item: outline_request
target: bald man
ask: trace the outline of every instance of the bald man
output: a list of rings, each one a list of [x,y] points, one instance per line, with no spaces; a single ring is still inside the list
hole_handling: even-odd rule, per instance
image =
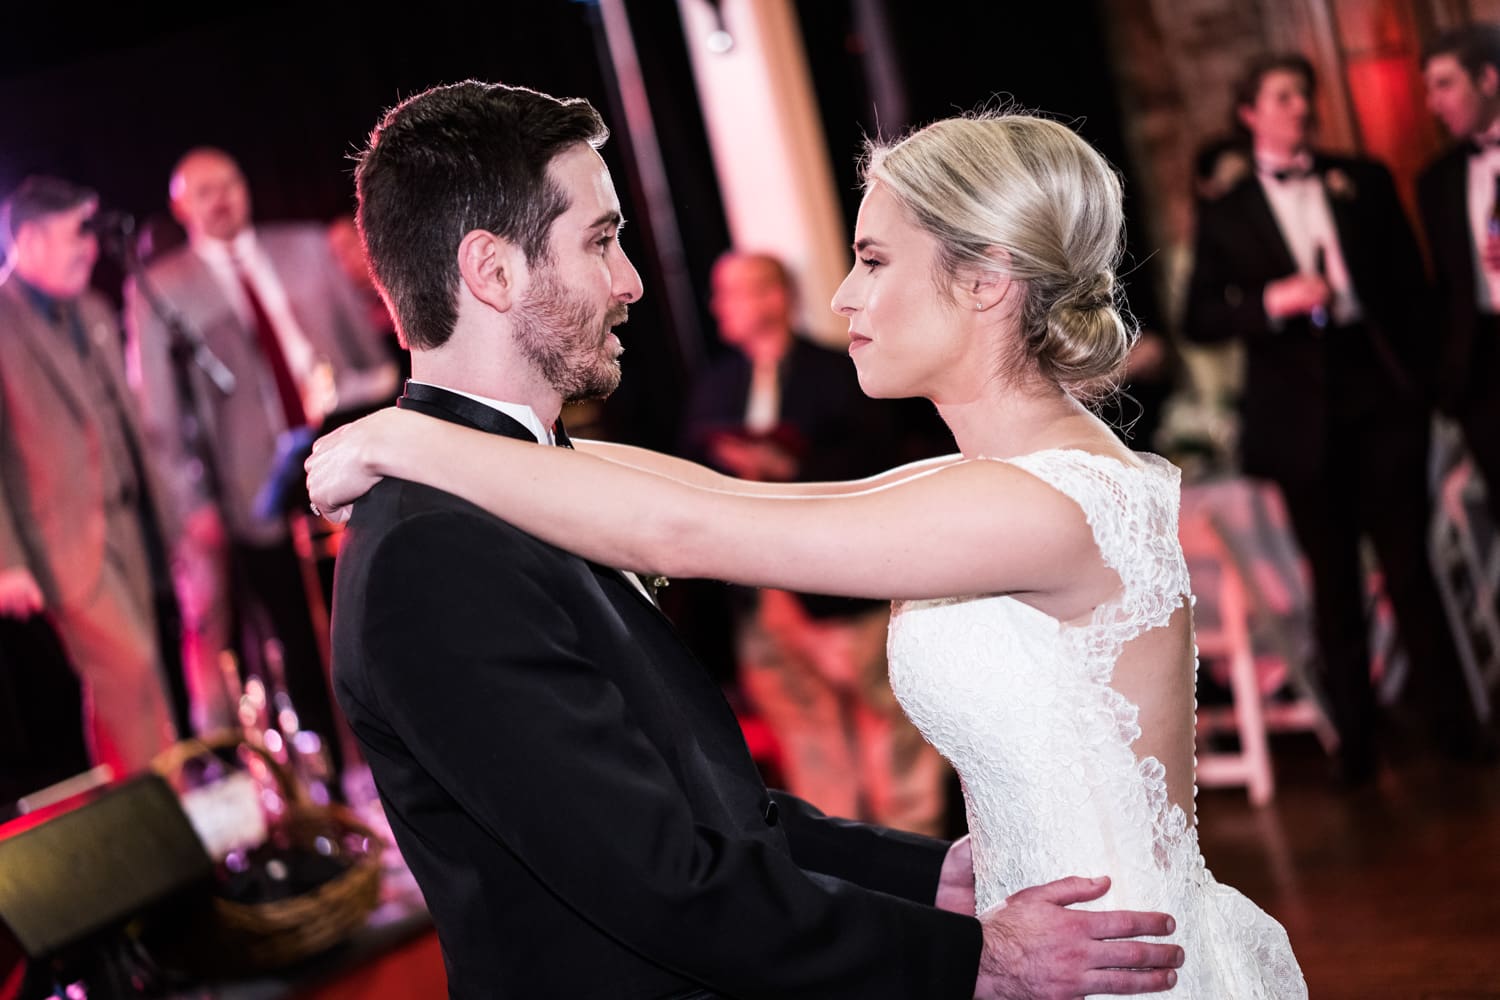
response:
[[[195,723],[201,728],[230,722],[233,712],[217,679],[217,654],[237,639],[250,665],[259,662],[271,637],[282,645],[287,689],[305,727],[319,733],[336,756],[330,701],[301,576],[283,514],[257,509],[257,496],[271,473],[286,433],[318,425],[332,409],[359,407],[395,397],[396,372],[354,286],[340,269],[320,224],[253,225],[249,187],[237,162],[224,151],[207,147],[190,150],[176,165],[169,184],[170,209],[189,237],[187,245],[150,263],[146,278],[164,308],[159,311],[132,281],[126,288],[126,323],[133,384],[139,394],[146,432],[187,522],[178,562],[179,587],[191,636]],[[201,340],[234,377],[232,387],[191,366],[192,401],[183,398],[174,370],[163,311],[180,317],[190,337]],[[193,453],[183,429],[183,412],[189,401],[194,407],[206,455]]]

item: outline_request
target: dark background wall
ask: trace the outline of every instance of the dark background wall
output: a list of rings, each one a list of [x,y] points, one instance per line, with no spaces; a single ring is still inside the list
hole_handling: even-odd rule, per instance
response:
[[[404,5],[394,14],[351,13],[349,5],[276,5],[195,14],[30,12],[10,25],[0,61],[0,194],[29,172],[52,172],[97,188],[107,204],[145,219],[166,214],[166,181],[181,153],[200,143],[222,146],[241,161],[251,185],[257,219],[327,219],[352,210],[352,159],[385,107],[433,84],[474,77],[589,98],[616,130],[606,154],[632,223],[624,243],[641,268],[648,292],[626,328],[625,385],[609,405],[608,423],[618,436],[655,445],[669,445],[686,377],[677,336],[715,348],[704,299],[708,267],[729,242],[675,2],[632,2],[630,13],[699,307],[694,331],[668,330],[650,220],[644,218],[613,73],[604,55],[596,5],[572,0],[493,2]],[[848,223],[859,202],[854,164],[864,136],[1009,99],[1070,119],[1117,164],[1126,167],[1114,91],[1094,3],[1073,0],[1034,7],[986,0],[946,4],[889,0],[883,5],[891,46],[878,61],[851,0],[805,0],[797,5]],[[889,71],[882,84],[905,95],[905,120],[879,107],[870,74],[880,66]],[[100,290],[118,297],[120,269],[106,259],[94,278]]]

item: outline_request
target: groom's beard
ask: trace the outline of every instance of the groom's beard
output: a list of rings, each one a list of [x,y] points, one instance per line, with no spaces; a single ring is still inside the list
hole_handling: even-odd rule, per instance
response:
[[[624,350],[609,336],[611,328],[624,323],[627,317],[627,306],[617,302],[601,317],[579,296],[563,287],[549,268],[540,271],[520,307],[515,322],[515,336],[519,347],[548,383],[568,402],[608,397],[618,386],[622,377],[619,359]]]

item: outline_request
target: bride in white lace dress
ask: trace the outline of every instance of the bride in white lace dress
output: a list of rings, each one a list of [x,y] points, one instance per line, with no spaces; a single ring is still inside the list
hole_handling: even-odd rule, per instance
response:
[[[1079,402],[1118,376],[1133,336],[1116,308],[1114,269],[1121,253],[1122,199],[1118,178],[1101,157],[1063,125],[1030,116],[999,115],[943,121],[871,153],[854,246],[857,259],[832,304],[850,322],[850,352],[865,392],[878,397],[924,396],[937,404],[961,453],[857,483],[756,485],[636,448],[580,443],[584,455],[526,445],[392,409],[323,440],[309,465],[311,496],[326,507],[349,502],[382,474],[426,482],[475,502],[536,536],[597,561],[653,575],[709,577],[746,584],[896,600],[889,642],[892,684],[905,710],[962,776],[971,833],[977,908],[982,913],[1023,888],[1074,874],[1108,874],[1112,889],[1089,907],[1168,911],[1187,957],[1172,997],[1214,1000],[1304,997],[1306,988],[1283,929],[1245,897],[1211,878],[1199,853],[1194,814],[1194,652],[1189,581],[1177,537],[1179,473],[1161,458],[1131,453]],[[558,345],[572,365],[616,364],[602,312]]]

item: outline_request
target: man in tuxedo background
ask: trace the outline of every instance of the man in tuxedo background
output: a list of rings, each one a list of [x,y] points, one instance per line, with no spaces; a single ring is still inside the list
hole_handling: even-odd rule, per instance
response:
[[[1412,340],[1424,327],[1419,310],[1427,292],[1422,260],[1388,171],[1375,161],[1318,154],[1312,150],[1314,77],[1310,63],[1299,55],[1272,55],[1252,64],[1237,94],[1236,114],[1253,141],[1254,172],[1217,200],[1201,202],[1185,326],[1189,338],[1206,342],[1241,339],[1247,348],[1240,445],[1242,471],[1274,481],[1284,497],[1297,540],[1312,569],[1316,629],[1323,670],[1322,684],[1340,740],[1336,777],[1345,784],[1362,784],[1374,775],[1377,719],[1370,670],[1365,578],[1360,558],[1360,536],[1366,533],[1375,547],[1402,641],[1411,658],[1413,694],[1428,702],[1436,735],[1461,756],[1478,735],[1428,561],[1426,539],[1431,510],[1426,481],[1430,422]]]
[[[395,835],[435,917],[453,997],[746,998],[1018,997],[1164,989],[1179,948],[1099,938],[1163,933],[1165,916],[1076,912],[1059,905],[1097,896],[1101,887],[1072,879],[1025,891],[977,921],[967,847],[826,818],[795,798],[766,791],[716,682],[690,655],[637,578],[554,549],[450,494],[387,478],[353,506],[334,585],[334,671],[338,696],[369,762]],[[619,381],[617,327],[641,292],[641,280],[617,243],[621,209],[599,149],[608,132],[588,102],[473,81],[425,91],[391,110],[376,130],[357,170],[360,226],[374,273],[414,359],[403,407],[500,435],[567,446],[558,416],[564,401],[610,393]]]
[[[281,509],[265,510],[257,501],[292,433],[318,424],[329,411],[394,398],[397,373],[360,297],[331,254],[324,228],[316,224],[253,225],[247,181],[232,156],[206,146],[186,153],[173,170],[169,188],[172,214],[187,232],[187,244],[150,262],[145,277],[163,307],[209,348],[231,377],[232,385],[214,381],[195,365],[190,371],[193,413],[201,440],[195,452],[183,429],[184,398],[173,365],[168,318],[134,280],[126,286],[125,309],[132,370],[147,434],[186,520],[178,569],[191,650],[196,726],[205,730],[235,719],[220,680],[219,651],[239,645],[244,662],[269,680],[263,658],[270,638],[280,643],[285,683],[303,728],[317,732],[338,761],[332,707],[304,584]]]
[[[43,612],[49,619],[82,686],[86,743],[94,763],[112,766],[117,777],[142,769],[176,738],[171,693],[181,683],[167,547],[173,530],[123,371],[120,334],[112,306],[87,286],[98,255],[98,239],[90,227],[99,205],[93,192],[61,179],[37,176],[25,179],[0,208],[9,273],[0,279],[0,617],[25,618]]]
[[[1500,25],[1475,24],[1440,35],[1424,52],[1423,67],[1428,107],[1457,142],[1425,168],[1418,181],[1419,206],[1434,265],[1439,339],[1433,358],[1432,380],[1439,405],[1460,422],[1467,446],[1485,480],[1489,507],[1494,522],[1500,525],[1500,203]]]

